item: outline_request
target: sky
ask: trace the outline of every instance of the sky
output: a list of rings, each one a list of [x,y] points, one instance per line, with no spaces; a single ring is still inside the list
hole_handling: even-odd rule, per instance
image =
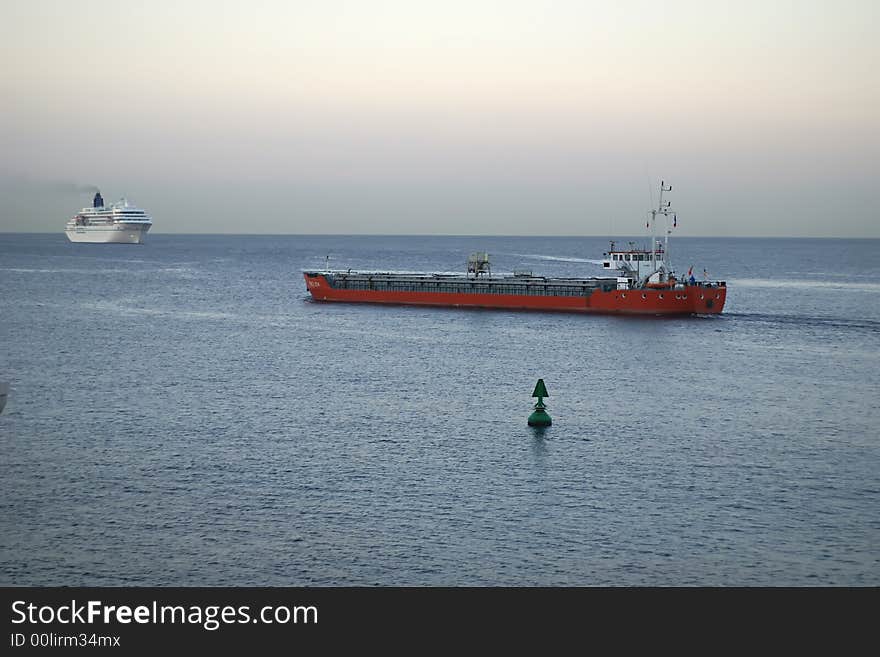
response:
[[[661,179],[672,185],[681,236],[880,237],[880,38],[880,1],[685,1],[368,0],[262,1],[0,0],[0,232],[56,232],[99,188],[107,201],[124,196],[152,214],[156,233],[458,234],[639,235]]]

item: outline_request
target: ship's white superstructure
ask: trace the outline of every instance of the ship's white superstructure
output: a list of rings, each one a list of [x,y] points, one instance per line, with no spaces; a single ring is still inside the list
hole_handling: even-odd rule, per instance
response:
[[[616,270],[619,282],[628,282],[622,289],[634,286],[665,286],[670,282],[675,282],[675,276],[669,257],[669,236],[677,225],[677,214],[671,207],[671,202],[663,199],[663,193],[672,191],[672,187],[661,180],[658,210],[651,210],[646,228],[652,229],[651,244],[650,248],[637,248],[634,242],[629,242],[629,249],[616,248],[615,242],[611,240],[611,247],[600,264],[606,269]],[[656,237],[656,222],[658,216],[665,218],[665,241]]]
[[[71,242],[102,243],[123,243],[140,244],[152,224],[152,219],[145,211],[132,205],[124,198],[106,207],[99,191],[94,197],[93,206],[84,208],[66,223],[65,232]]]

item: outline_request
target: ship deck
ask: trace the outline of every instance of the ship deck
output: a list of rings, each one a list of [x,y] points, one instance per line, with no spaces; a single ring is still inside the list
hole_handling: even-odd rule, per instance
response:
[[[617,288],[617,278],[553,278],[516,275],[491,277],[487,276],[471,277],[453,274],[433,274],[377,272],[304,272],[308,274],[321,274],[332,288],[340,290],[377,290],[395,292],[437,292],[542,296],[586,296],[597,290],[609,291]]]

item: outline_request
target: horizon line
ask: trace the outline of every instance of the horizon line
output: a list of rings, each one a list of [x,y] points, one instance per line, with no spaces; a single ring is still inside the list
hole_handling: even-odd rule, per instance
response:
[[[487,238],[495,237],[554,238],[595,238],[612,239],[607,234],[545,234],[537,235],[533,233],[523,234],[516,233],[504,234],[434,233],[299,233],[250,233],[228,232],[213,233],[207,232],[158,232],[149,232],[149,235],[170,236],[193,236],[197,237],[212,236],[263,237],[432,237],[464,237]],[[854,236],[806,235],[685,235],[681,236],[669,236],[675,239],[801,239],[880,240],[880,235],[876,236],[858,235]],[[65,231],[34,231],[2,230],[0,235],[62,235]],[[650,235],[617,235],[612,241],[617,241],[625,239],[648,239]],[[655,236],[659,239],[665,238],[662,234]]]

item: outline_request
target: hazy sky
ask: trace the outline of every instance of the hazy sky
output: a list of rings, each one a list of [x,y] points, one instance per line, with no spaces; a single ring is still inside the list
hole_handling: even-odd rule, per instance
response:
[[[596,2],[502,0],[226,1],[0,1],[0,231],[59,231],[74,212],[91,201],[85,187],[96,184],[109,201],[124,195],[153,214],[156,232],[638,235],[660,176],[673,184],[681,235],[880,236],[880,1],[714,1],[669,0]]]

